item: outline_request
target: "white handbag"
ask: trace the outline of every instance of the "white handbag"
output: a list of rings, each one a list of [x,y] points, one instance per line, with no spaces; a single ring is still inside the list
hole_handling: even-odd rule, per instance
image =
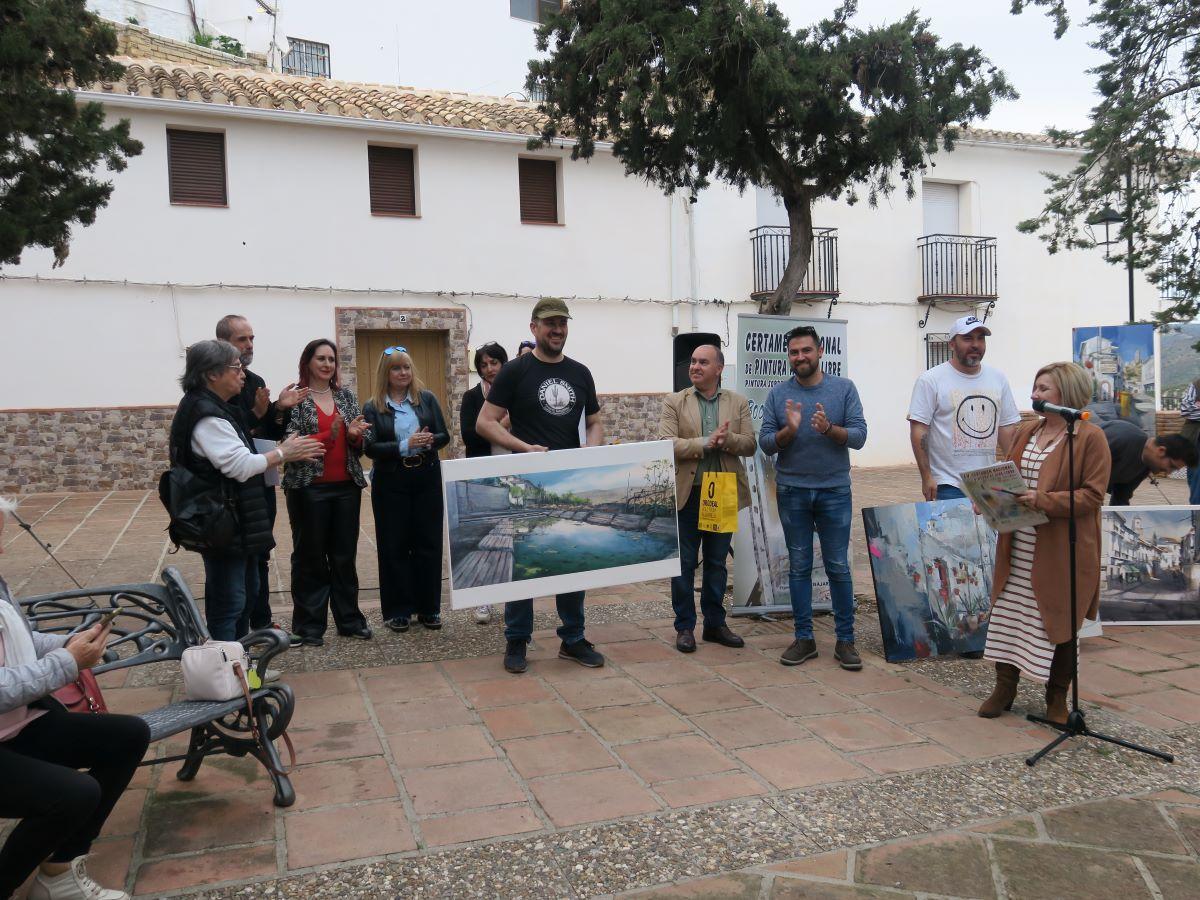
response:
[[[185,693],[190,701],[224,701],[248,696],[247,673],[249,669],[249,662],[245,647],[241,643],[211,640],[202,645],[187,648],[182,652],[181,662]]]

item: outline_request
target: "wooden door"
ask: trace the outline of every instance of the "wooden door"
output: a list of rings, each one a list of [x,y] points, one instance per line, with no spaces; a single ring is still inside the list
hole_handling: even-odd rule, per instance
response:
[[[379,358],[385,348],[398,345],[405,347],[412,358],[417,375],[428,389],[437,397],[449,428],[452,415],[457,415],[457,405],[451,406],[447,390],[448,332],[423,330],[361,330],[356,332],[358,398],[361,405],[374,395]],[[448,448],[444,448],[440,455],[446,459]]]

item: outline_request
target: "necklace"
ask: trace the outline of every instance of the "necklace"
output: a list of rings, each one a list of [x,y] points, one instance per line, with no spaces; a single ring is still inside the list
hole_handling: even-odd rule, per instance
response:
[[[329,387],[323,390],[318,390],[310,387],[310,392],[316,394],[329,394],[333,388]]]

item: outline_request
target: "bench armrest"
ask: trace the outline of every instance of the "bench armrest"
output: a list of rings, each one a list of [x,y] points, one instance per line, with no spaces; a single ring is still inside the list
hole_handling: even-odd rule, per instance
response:
[[[245,648],[255,671],[265,680],[265,673],[270,660],[289,649],[290,641],[288,634],[279,629],[267,628],[254,631],[239,639]]]

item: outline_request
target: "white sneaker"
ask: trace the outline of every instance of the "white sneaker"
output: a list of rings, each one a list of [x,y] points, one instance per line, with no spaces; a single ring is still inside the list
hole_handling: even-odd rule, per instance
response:
[[[486,624],[490,623],[492,615],[491,605],[484,605],[474,608],[474,618],[477,624]]]
[[[28,900],[130,900],[129,895],[123,891],[104,888],[91,879],[84,867],[86,856],[81,856],[73,859],[68,870],[57,876],[49,877],[39,870],[29,890]]]

